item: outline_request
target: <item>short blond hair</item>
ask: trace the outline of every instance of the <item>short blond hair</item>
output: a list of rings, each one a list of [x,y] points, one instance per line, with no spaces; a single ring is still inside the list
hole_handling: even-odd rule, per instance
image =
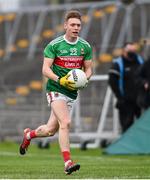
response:
[[[69,20],[71,18],[76,18],[80,20],[81,22],[81,13],[79,11],[75,10],[71,10],[67,12],[65,16],[65,20],[64,18],[65,22]]]

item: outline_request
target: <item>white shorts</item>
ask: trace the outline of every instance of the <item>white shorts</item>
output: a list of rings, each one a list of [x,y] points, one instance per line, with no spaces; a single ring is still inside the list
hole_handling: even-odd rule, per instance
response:
[[[47,98],[48,106],[50,106],[51,102],[58,100],[62,100],[66,101],[67,104],[69,108],[69,110],[71,110],[75,101],[75,100],[65,95],[58,92],[48,92],[50,93],[46,93]]]

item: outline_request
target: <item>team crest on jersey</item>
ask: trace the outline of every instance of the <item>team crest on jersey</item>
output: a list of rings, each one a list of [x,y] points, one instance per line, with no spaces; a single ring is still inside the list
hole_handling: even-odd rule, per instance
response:
[[[84,49],[82,47],[81,49],[81,55],[85,54],[84,53]]]

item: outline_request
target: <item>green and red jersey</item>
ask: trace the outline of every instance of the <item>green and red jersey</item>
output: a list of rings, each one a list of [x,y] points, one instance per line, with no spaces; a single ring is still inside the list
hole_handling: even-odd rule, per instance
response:
[[[88,42],[79,37],[78,38],[76,41],[77,42],[72,43],[67,41],[64,36],[60,36],[49,43],[44,50],[44,57],[54,59],[54,60],[53,64],[51,68],[55,74],[56,74],[60,77],[62,77],[66,75],[69,71],[75,68],[82,69],[83,63],[84,61],[93,59],[92,58],[92,49]],[[50,79],[48,79],[46,89],[48,92],[53,91],[62,93],[73,99],[76,99],[77,95],[77,91],[71,91],[64,87],[60,85],[56,82]]]

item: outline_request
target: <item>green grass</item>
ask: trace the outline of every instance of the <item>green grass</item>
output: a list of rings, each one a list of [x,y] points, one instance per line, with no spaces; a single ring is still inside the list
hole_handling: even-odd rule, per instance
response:
[[[89,149],[86,151],[81,151],[78,149],[72,149],[72,156],[75,161],[80,163],[81,167],[80,171],[76,172],[73,174],[68,176],[64,174],[64,167],[63,163],[58,146],[54,144],[52,144],[50,149],[38,149],[36,145],[31,145],[28,151],[27,155],[23,156],[19,155],[18,150],[19,145],[12,143],[6,142],[4,143],[0,143],[0,179],[6,179],[4,178],[11,179],[11,178],[18,179],[78,179],[82,178],[86,179],[103,178],[115,178],[113,179],[122,178],[150,178],[150,156],[145,155],[135,156],[128,156],[126,155],[122,156],[118,155],[118,156],[103,155],[100,149]]]

